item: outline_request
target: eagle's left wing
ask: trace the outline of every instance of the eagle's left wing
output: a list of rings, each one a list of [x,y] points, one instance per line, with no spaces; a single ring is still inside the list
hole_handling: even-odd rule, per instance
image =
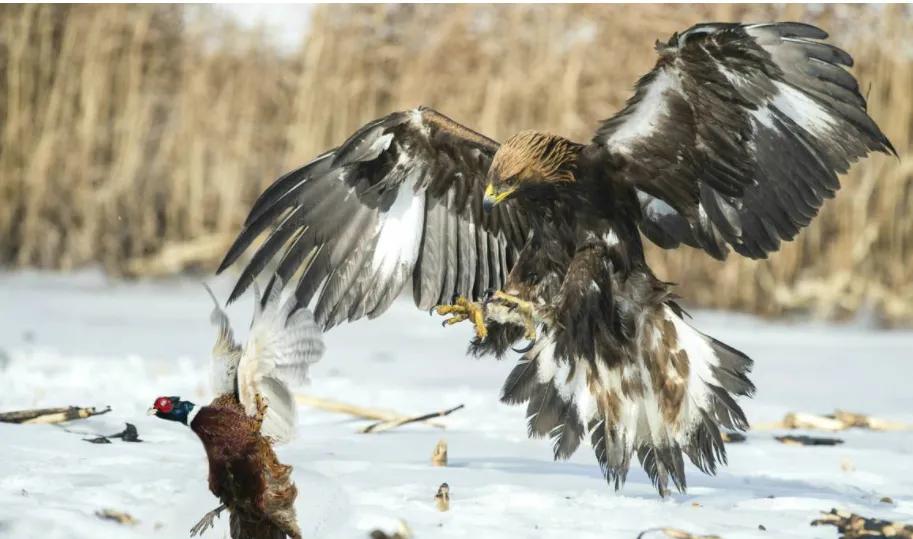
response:
[[[233,264],[263,231],[272,230],[245,266],[228,301],[237,298],[271,262],[277,262],[268,289],[278,280],[289,284],[299,275],[295,288],[297,306],[306,307],[313,302],[314,315],[321,328],[327,329],[343,322],[382,315],[411,279],[415,304],[424,309],[449,301],[456,295],[479,298],[487,288],[500,288],[527,239],[528,225],[524,213],[512,205],[499,206],[489,213],[482,210],[486,173],[500,144],[427,107],[395,112],[364,125],[339,146],[275,181],[256,201],[241,232],[225,256],[218,272]]]
[[[697,25],[656,47],[660,57],[654,69],[640,80],[626,107],[599,128],[590,149],[615,176],[635,186],[643,211],[641,231],[661,247],[672,248],[684,243],[701,248],[717,258],[725,258],[729,245],[745,257],[762,258],[779,247],[780,241],[792,239],[817,213],[825,198],[831,198],[839,187],[838,174],[846,172],[851,163],[873,151],[894,152],[891,144],[867,113],[865,99],[860,95],[856,79],[842,67],[852,65],[852,58],[842,50],[820,41],[828,35],[816,27],[798,23],[736,24],[714,23]]]

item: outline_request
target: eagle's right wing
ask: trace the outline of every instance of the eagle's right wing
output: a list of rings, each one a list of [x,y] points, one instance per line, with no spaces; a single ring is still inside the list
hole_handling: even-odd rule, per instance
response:
[[[274,228],[244,268],[229,301],[243,293],[271,259],[279,262],[272,279],[287,283],[300,271],[295,292],[297,306],[306,307],[316,298],[313,308],[317,322],[324,330],[346,320],[379,316],[412,278],[415,303],[423,309],[449,302],[454,295],[479,297],[487,289],[501,287],[527,235],[526,219],[508,204],[486,215],[481,207],[486,173],[499,144],[428,108],[392,113],[362,127],[342,145],[280,178],[256,200],[242,231],[224,258],[218,272],[233,264],[258,236],[269,227]]]

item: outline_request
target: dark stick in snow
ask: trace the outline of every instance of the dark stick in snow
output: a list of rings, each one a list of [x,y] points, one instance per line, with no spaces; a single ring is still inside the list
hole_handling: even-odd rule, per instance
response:
[[[406,417],[388,421],[382,421],[368,426],[361,430],[362,433],[374,433],[388,430],[412,423],[425,421],[429,419],[446,416],[458,410],[462,409],[465,405],[461,404],[449,409],[413,417]]]

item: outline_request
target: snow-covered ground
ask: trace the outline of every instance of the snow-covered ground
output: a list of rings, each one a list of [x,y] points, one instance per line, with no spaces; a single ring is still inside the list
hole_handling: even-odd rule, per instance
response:
[[[689,493],[659,500],[643,471],[634,467],[621,494],[605,484],[590,448],[582,446],[570,461],[554,463],[548,441],[527,439],[523,408],[499,404],[497,394],[513,362],[464,358],[469,327],[440,328],[438,320],[416,310],[409,301],[399,301],[383,318],[337,328],[327,336],[328,354],[312,373],[313,384],[303,392],[357,404],[417,414],[464,403],[467,407],[444,420],[447,430],[417,424],[373,436],[355,433],[361,423],[342,415],[301,408],[298,439],[278,450],[282,461],[294,465],[299,494],[297,510],[304,537],[363,538],[372,528],[394,529],[398,519],[406,520],[417,538],[459,537],[632,538],[647,527],[668,526],[726,537],[836,537],[835,529],[808,526],[820,511],[838,507],[893,520],[913,521],[913,433],[842,432],[843,446],[798,448],[773,441],[771,432],[750,432],[747,443],[728,446],[730,465],[711,478],[689,466]],[[72,276],[0,273],[0,410],[75,404],[113,407],[112,413],[62,427],[0,425],[0,538],[184,537],[200,516],[217,505],[206,484],[207,465],[201,445],[189,429],[144,415],[155,396],[171,394],[206,403],[208,356],[214,334],[208,320],[210,300],[195,279],[135,284],[111,282],[93,273]],[[743,403],[752,422],[775,421],[788,411],[828,412],[838,407],[913,423],[913,333],[817,324],[774,324],[738,314],[696,313],[698,327],[754,357],[757,398]],[[81,440],[90,434],[120,432],[126,420],[137,425],[143,444],[94,445]],[[128,512],[140,522],[132,527],[98,519],[93,513],[103,507]],[[252,304],[249,298],[228,309],[238,331],[246,329]],[[450,466],[430,467],[431,450],[441,437],[449,443]],[[451,487],[451,511],[438,513],[431,498],[442,481]],[[227,537],[225,515],[206,537]],[[224,298],[230,277],[212,282]],[[888,495],[895,504],[878,501]]]

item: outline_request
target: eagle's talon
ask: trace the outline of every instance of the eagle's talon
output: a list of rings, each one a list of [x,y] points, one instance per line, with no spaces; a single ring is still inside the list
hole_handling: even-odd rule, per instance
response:
[[[511,349],[515,352],[520,354],[524,354],[528,352],[533,348],[535,344],[535,340],[534,339],[529,341],[525,347],[521,348],[515,348],[511,347]]]
[[[475,327],[476,336],[483,341],[487,336],[487,328],[485,322],[485,306],[471,301],[464,297],[460,296],[454,299],[453,304],[449,305],[440,305],[434,308],[436,313],[443,316],[450,315],[452,316],[442,322],[442,326],[452,325],[467,320],[471,320]]]

